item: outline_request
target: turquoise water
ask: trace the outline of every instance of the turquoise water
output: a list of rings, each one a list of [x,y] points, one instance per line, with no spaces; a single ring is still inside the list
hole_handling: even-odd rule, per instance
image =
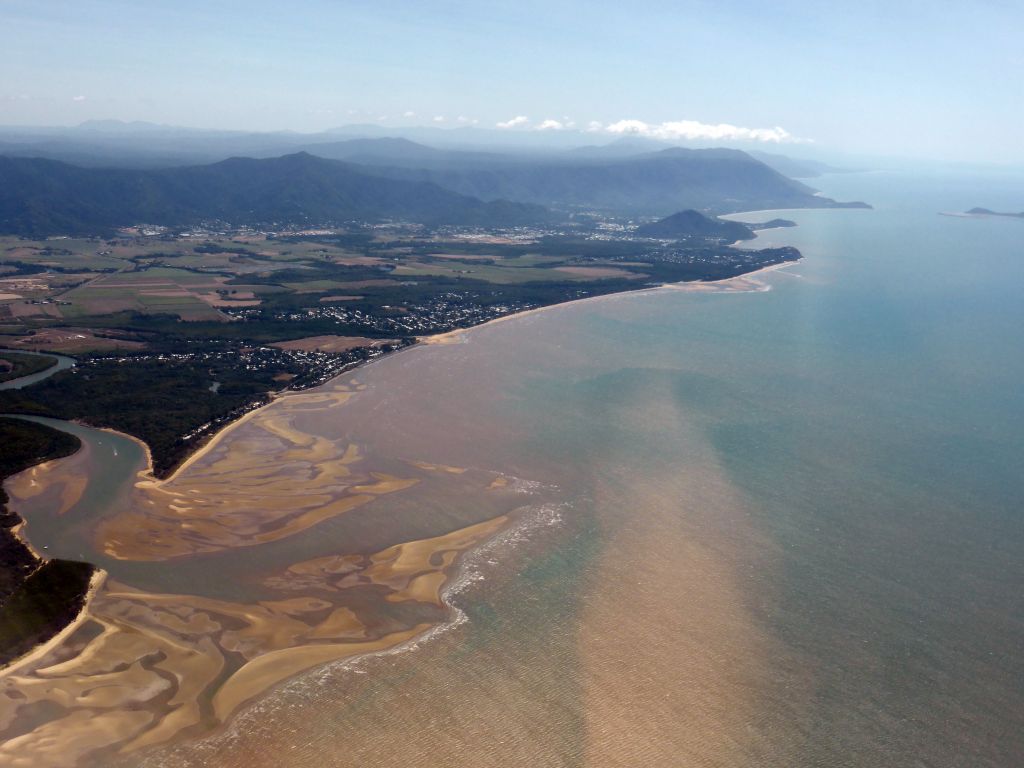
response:
[[[1013,766],[1024,763],[1024,370],[1024,221],[939,216],[979,205],[999,210],[1024,209],[1024,178],[916,178],[877,173],[827,177],[818,183],[830,197],[870,200],[874,211],[789,211],[799,228],[764,232],[757,244],[796,244],[806,260],[764,277],[770,292],[699,294],[665,290],[582,303],[473,331],[462,345],[411,350],[359,373],[373,399],[337,416],[378,450],[495,469],[557,486],[562,522],[488,554],[470,570],[481,579],[454,598],[469,620],[408,653],[330,668],[293,682],[237,721],[230,734],[173,753],[165,764],[292,765],[501,765]]]

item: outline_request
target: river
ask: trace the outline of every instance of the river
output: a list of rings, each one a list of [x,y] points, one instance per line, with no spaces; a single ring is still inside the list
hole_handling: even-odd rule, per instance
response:
[[[75,366],[75,359],[54,353],[40,353],[32,351],[8,349],[10,351],[20,354],[51,358],[57,361],[54,365],[43,371],[30,375],[0,383],[0,390],[19,389],[43,380],[62,370],[66,370]]]

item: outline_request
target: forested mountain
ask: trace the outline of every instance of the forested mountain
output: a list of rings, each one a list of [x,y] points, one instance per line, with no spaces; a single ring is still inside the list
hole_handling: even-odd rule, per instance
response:
[[[318,225],[344,221],[392,218],[435,224],[471,224],[505,226],[545,221],[549,214],[543,207],[495,200],[487,202],[439,187],[428,181],[387,178],[370,175],[358,166],[299,153],[266,160],[235,158],[209,165],[147,170],[84,168],[44,159],[0,157],[0,232],[36,236],[55,234],[95,234],[138,222],[176,226],[216,219],[238,224]]]
[[[446,165],[392,159],[391,165],[371,166],[369,172],[392,178],[432,182],[449,189],[486,200],[506,199],[557,207],[591,208],[616,213],[663,215],[690,208],[719,213],[775,208],[841,207],[846,205],[815,194],[813,189],[781,174],[740,150],[671,148],[662,151],[621,158],[581,158],[569,155],[518,158],[515,162],[454,159]]]

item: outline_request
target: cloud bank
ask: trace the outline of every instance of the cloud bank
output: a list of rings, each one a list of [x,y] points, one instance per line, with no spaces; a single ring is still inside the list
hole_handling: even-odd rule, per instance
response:
[[[584,129],[587,133],[618,135],[632,135],[665,141],[704,140],[717,141],[747,141],[773,143],[809,143],[810,140],[798,138],[782,127],[762,128],[743,127],[726,123],[710,124],[694,120],[685,120],[650,123],[635,119],[624,119],[606,124],[596,121],[589,121]],[[567,117],[560,120],[549,118],[533,124],[527,116],[521,115],[495,124],[497,128],[506,130],[515,129],[537,131],[556,131],[574,128],[577,124]]]
[[[529,118],[523,115],[519,115],[506,121],[497,123],[496,127],[500,129],[510,129],[524,126],[529,122]]]
[[[608,133],[620,135],[634,135],[667,141],[682,140],[732,140],[780,143],[799,143],[806,141],[795,137],[782,127],[766,128],[754,128],[742,127],[724,123],[708,124],[691,120],[671,121],[653,124],[633,119],[618,121],[597,129]]]

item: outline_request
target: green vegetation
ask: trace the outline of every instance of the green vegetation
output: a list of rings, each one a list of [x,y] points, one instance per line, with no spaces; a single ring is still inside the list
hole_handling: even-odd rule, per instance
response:
[[[741,223],[708,217],[693,209],[679,212],[653,223],[639,227],[636,231],[637,236],[672,240],[705,239],[711,238],[727,243],[752,239],[756,236],[749,227]]]
[[[0,607],[0,665],[5,665],[57,634],[76,617],[83,607],[94,567],[86,563],[56,559],[43,562]]]
[[[165,475],[196,446],[183,438],[205,424],[266,400],[268,392],[284,385],[273,377],[300,373],[283,355],[277,355],[278,364],[258,365],[253,352],[248,355],[233,352],[222,357],[204,360],[177,360],[169,355],[149,355],[129,357],[127,364],[114,360],[82,361],[77,368],[61,372],[27,389],[0,392],[0,411],[83,420],[92,425],[115,428],[141,438],[151,447],[156,474]],[[220,382],[216,392],[211,391],[214,382]]]
[[[0,382],[8,381],[42,372],[54,366],[58,360],[51,357],[12,352],[0,348]],[[3,363],[10,363],[10,368]]]
[[[6,664],[54,635],[76,617],[82,606],[94,568],[88,564],[62,560],[40,561],[12,531],[22,520],[7,510],[8,496],[0,486],[0,665]],[[16,419],[0,418],[0,482],[40,462],[67,456],[78,450],[80,443],[75,437],[39,424]]]
[[[395,217],[419,222],[508,226],[543,221],[549,214],[539,206],[503,201],[488,202],[423,181],[384,178],[364,173],[356,166],[301,153],[265,160],[234,158],[210,165],[150,170],[91,169],[39,158],[0,157],[0,232],[22,235],[100,235],[141,222],[170,226],[192,225],[211,220],[230,221],[235,224],[279,224],[304,225]]]

